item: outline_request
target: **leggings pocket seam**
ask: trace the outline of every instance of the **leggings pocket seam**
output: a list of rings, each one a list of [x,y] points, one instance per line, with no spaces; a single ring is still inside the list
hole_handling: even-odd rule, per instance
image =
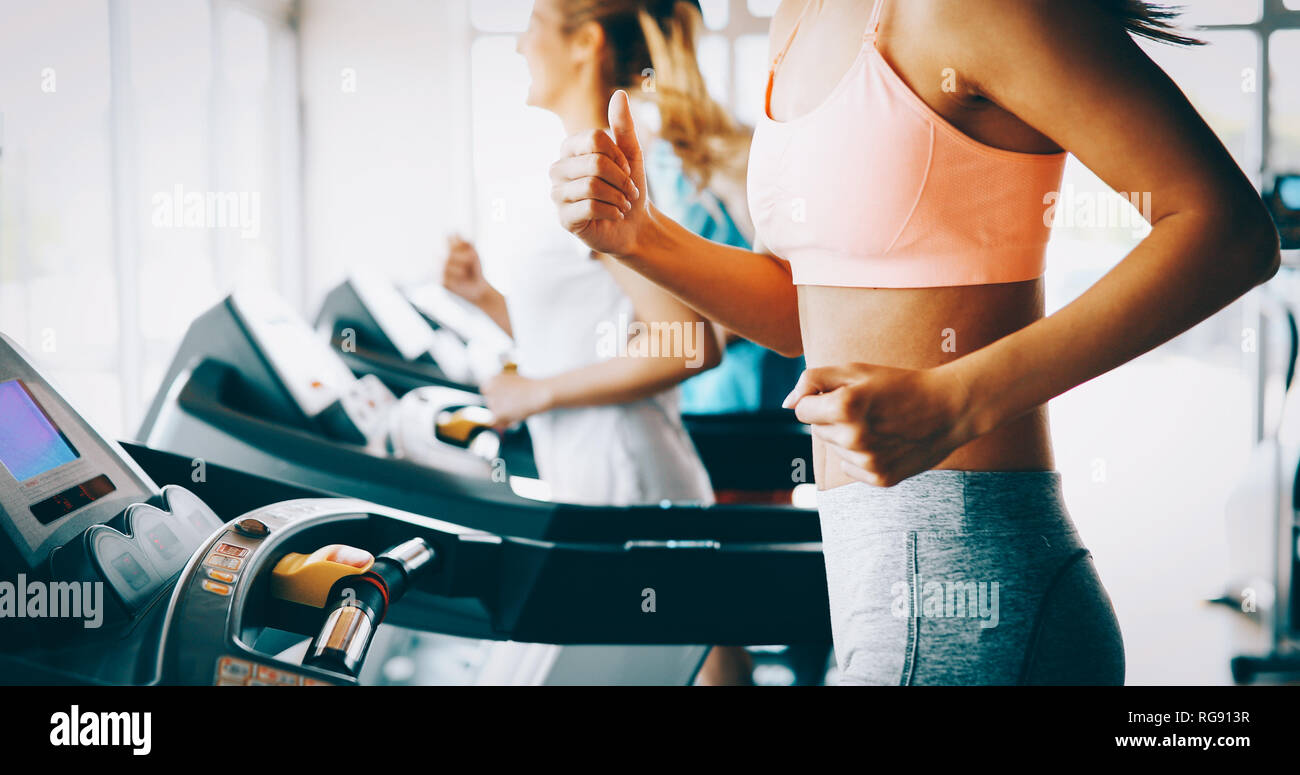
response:
[[[1044,592],[1037,609],[1026,647],[1025,655],[1018,682],[1019,685],[1025,685],[1036,662],[1045,612],[1064,577],[1080,560],[1090,556],[1090,551],[1084,547],[1070,554],[1056,571]]]
[[[911,686],[913,678],[919,638],[918,599],[919,593],[917,586],[919,572],[918,564],[917,531],[907,531],[906,558],[908,582],[910,597],[908,604],[907,636],[905,644],[904,661],[899,682],[900,686]]]

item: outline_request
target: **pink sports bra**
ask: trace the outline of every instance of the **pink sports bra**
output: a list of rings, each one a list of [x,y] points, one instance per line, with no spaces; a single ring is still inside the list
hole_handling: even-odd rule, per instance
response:
[[[884,0],[877,0],[859,57],[828,97],[808,114],[780,123],[769,116],[773,76],[800,27],[798,22],[770,69],[762,119],[754,133],[748,176],[748,201],[759,238],[770,251],[789,262],[796,285],[899,288],[970,285],[1024,281],[1042,276],[1049,231],[1049,194],[1059,191],[1066,154],[1031,154],[992,148],[962,133],[917,96],[876,49],[875,41]]]

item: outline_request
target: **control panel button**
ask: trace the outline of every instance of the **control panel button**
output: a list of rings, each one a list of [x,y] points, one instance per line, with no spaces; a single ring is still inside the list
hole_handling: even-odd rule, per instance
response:
[[[238,570],[242,564],[242,559],[224,556],[215,554],[211,554],[205,560],[206,565],[233,571]]]
[[[208,575],[212,579],[229,584],[233,584],[238,578],[237,574],[212,568],[209,568]]]
[[[232,656],[223,656],[218,659],[215,680],[215,686],[326,686],[335,685],[328,682],[306,677],[294,672]]]
[[[204,580],[201,585],[206,591],[223,596],[228,596],[232,593],[232,588],[225,584],[209,580]]]
[[[251,662],[233,657],[221,657],[218,662],[218,679],[237,681],[241,683],[252,677],[253,667]]]
[[[249,537],[260,538],[267,536],[271,530],[264,522],[254,518],[247,518],[235,523],[234,529],[241,534]]]
[[[296,674],[264,665],[258,665],[256,671],[255,680],[265,685],[275,685],[282,686],[299,684],[299,678]]]
[[[217,554],[233,557],[241,558],[248,554],[249,550],[245,548],[226,543],[219,543],[215,550]]]

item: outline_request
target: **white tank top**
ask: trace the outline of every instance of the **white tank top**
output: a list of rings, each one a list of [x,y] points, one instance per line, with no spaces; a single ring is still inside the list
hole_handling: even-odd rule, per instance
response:
[[[681,421],[676,388],[645,399],[622,405],[560,409],[536,415],[527,421],[538,469],[556,501],[599,505],[630,505],[672,502],[714,502],[710,480]],[[626,337],[627,326],[635,320],[632,304],[612,276],[579,240],[558,227],[539,237],[529,250],[514,252],[507,303],[514,335],[520,375],[542,379],[609,359],[617,354],[616,336]]]

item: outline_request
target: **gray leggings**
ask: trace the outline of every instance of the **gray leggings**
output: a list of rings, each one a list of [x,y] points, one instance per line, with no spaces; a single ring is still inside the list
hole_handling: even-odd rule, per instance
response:
[[[931,469],[887,489],[859,482],[818,493],[836,659],[842,684],[879,685],[988,684],[1123,684],[1125,650],[1110,599],[1064,505],[1059,471],[981,472]]]

